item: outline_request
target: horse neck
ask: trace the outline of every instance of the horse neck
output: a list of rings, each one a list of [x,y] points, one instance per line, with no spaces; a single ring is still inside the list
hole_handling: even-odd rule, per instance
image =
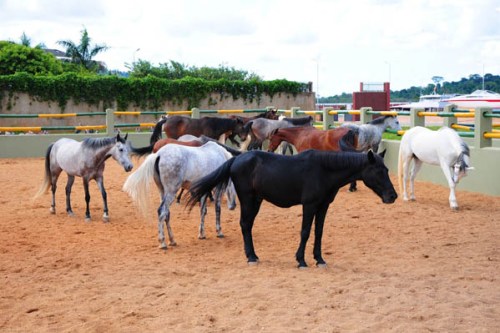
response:
[[[355,174],[359,172],[363,169],[367,162],[367,158],[366,154],[346,152],[341,153],[321,152],[318,151],[317,157],[320,163],[325,167],[333,171],[346,171],[350,174]]]
[[[110,144],[97,148],[93,149],[94,156],[93,157],[94,163],[96,166],[100,166],[104,164],[104,162],[113,155],[109,154],[110,150],[115,146],[115,143],[110,143]]]

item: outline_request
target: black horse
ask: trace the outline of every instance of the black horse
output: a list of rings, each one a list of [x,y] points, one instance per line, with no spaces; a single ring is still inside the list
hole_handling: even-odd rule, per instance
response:
[[[240,224],[243,236],[245,253],[249,263],[256,263],[258,259],[253,246],[252,231],[254,220],[264,199],[277,206],[285,208],[300,204],[303,206],[303,213],[300,246],[295,254],[300,267],[307,267],[304,257],[305,247],[310,234],[313,219],[315,219],[315,237],[313,253],[318,266],[327,265],[322,257],[321,242],[325,217],[329,206],[333,201],[340,188],[355,180],[361,180],[379,196],[384,203],[393,203],[397,196],[388,174],[388,170],[383,161],[384,152],[378,155],[371,151],[367,153],[345,152],[328,152],[308,150],[294,156],[286,156],[260,151],[252,151],[230,159],[212,173],[192,184],[190,189],[191,195],[188,205],[192,208],[200,198],[216,187],[217,191],[223,191],[229,180],[233,181],[240,203]]]

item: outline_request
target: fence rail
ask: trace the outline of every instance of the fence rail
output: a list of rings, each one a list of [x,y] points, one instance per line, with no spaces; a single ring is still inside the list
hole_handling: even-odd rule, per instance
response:
[[[494,110],[490,108],[479,108],[475,110],[465,110],[446,107],[443,112],[431,112],[415,109],[408,111],[374,111],[370,108],[362,108],[358,110],[335,110],[328,108],[321,110],[302,110],[295,108],[288,110],[277,110],[282,114],[289,115],[293,118],[308,115],[322,119],[314,122],[316,128],[329,129],[335,126],[335,116],[342,115],[359,115],[361,123],[366,123],[372,120],[374,116],[410,116],[410,127],[419,126],[425,126],[425,117],[440,117],[444,119],[443,125],[453,128],[463,137],[473,137],[479,147],[488,147],[492,145],[492,139],[500,139],[500,132],[492,128],[500,126],[500,124],[493,124],[492,120],[500,117],[500,110]],[[262,109],[202,110],[198,109],[174,111],[120,111],[108,110],[104,112],[92,112],[57,114],[0,114],[0,118],[57,118],[106,116],[106,125],[50,126],[21,126],[17,127],[11,126],[0,127],[0,132],[34,132],[57,131],[75,131],[104,130],[111,136],[116,128],[147,128],[154,127],[155,123],[149,122],[119,123],[115,121],[121,116],[160,115],[189,115],[194,118],[199,118],[206,114],[222,114],[263,113],[272,107]],[[459,124],[457,118],[475,118],[474,124]],[[389,132],[401,135],[405,132],[388,130]]]

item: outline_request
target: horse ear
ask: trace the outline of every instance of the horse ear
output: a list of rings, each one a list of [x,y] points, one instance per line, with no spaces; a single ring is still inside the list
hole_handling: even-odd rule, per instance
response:
[[[116,141],[120,142],[121,140],[120,133],[118,132],[116,137]]]
[[[127,132],[124,138],[124,141],[127,141],[128,135],[128,134]]]
[[[385,157],[386,149],[384,149],[381,153],[377,154],[383,158]]]
[[[370,149],[367,154],[368,158],[368,161],[373,164],[376,161],[373,151]]]

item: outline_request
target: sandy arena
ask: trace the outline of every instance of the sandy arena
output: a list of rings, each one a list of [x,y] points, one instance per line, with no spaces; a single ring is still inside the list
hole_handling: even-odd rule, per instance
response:
[[[345,187],[330,207],[323,238],[323,253],[329,268],[323,269],[314,266],[311,235],[306,252],[309,269],[297,270],[294,255],[299,242],[301,206],[281,210],[265,202],[257,218],[254,229],[254,241],[260,264],[252,267],[246,264],[238,221],[240,210],[228,211],[224,204],[222,215],[223,240],[215,237],[213,206],[209,207],[206,240],[197,240],[199,213],[195,208],[189,216],[183,205],[172,205],[172,223],[178,246],[162,251],[158,249],[156,218],[158,196],[155,186],[151,198],[151,214],[145,219],[121,188],[127,175],[112,159],[107,162],[105,180],[109,201],[110,223],[102,223],[102,201],[94,181],[91,185],[91,204],[92,222],[84,223],[84,204],[82,179],[74,181],[72,200],[75,217],[66,217],[64,196],[65,174],[59,179],[57,198],[57,215],[49,214],[50,193],[33,202],[32,198],[41,184],[44,163],[42,158],[27,159],[0,159],[0,177],[2,188],[0,195],[0,332],[428,332],[500,332],[500,326],[500,225],[500,199],[494,197],[457,190],[460,212],[452,212],[448,205],[448,188],[423,182],[416,183],[417,202],[407,203],[398,198],[394,205],[384,205],[376,195],[360,183],[358,193],[348,193]]]

